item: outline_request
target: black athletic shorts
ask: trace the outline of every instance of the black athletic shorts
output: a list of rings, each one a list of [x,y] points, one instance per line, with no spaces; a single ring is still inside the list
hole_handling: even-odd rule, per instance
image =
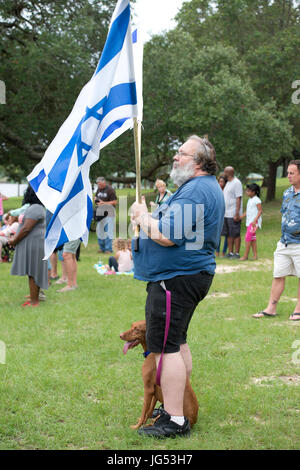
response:
[[[213,275],[205,271],[196,274],[179,276],[164,281],[166,289],[171,292],[171,318],[169,331],[164,353],[174,353],[180,351],[180,345],[186,343],[188,327],[194,311],[200,301],[207,295],[213,279]],[[166,319],[166,293],[164,289],[161,285],[161,281],[150,282],[147,284],[146,315],[146,340],[147,348],[150,352],[157,353],[161,353],[163,348]]]
[[[233,218],[224,218],[224,222],[221,235],[224,236],[233,237],[231,238],[236,238],[240,237],[241,227],[241,221],[236,222]]]

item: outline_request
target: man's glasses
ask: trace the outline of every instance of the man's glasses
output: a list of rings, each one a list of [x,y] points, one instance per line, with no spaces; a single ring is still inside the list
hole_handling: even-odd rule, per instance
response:
[[[193,154],[188,154],[184,152],[180,151],[178,151],[174,154],[177,155],[180,157],[180,158],[185,156],[189,156],[194,158],[195,156],[195,154],[191,155]],[[205,142],[201,142],[201,143],[204,148],[207,159],[209,159],[209,155],[207,149],[207,144]]]
[[[177,155],[180,157],[180,158],[186,156],[194,157],[195,155],[188,154],[184,152],[180,151],[178,151],[174,154]]]

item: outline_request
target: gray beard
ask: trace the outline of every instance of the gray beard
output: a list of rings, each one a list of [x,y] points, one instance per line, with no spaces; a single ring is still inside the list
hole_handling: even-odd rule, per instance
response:
[[[184,167],[172,168],[170,175],[170,177],[174,183],[176,185],[179,187],[194,176],[195,168],[194,162],[192,161],[188,163],[184,166]]]

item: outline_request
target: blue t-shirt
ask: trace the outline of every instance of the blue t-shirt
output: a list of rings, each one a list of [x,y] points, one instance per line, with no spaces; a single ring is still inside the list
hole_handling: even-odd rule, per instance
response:
[[[287,245],[291,243],[300,244],[300,192],[295,192],[294,187],[292,186],[286,190],[283,195],[283,200],[281,210],[282,216],[282,220],[281,229],[282,233],[280,241]]]
[[[225,206],[223,193],[214,175],[193,177],[185,183],[161,206],[151,216],[159,220],[159,230],[165,237],[174,242],[175,246],[164,247],[147,237],[145,233],[141,230],[138,253],[133,250],[134,272],[134,278],[145,281],[158,281],[172,278],[179,275],[189,275],[204,271],[214,274],[216,265],[215,260],[215,251],[219,243],[224,218]]]

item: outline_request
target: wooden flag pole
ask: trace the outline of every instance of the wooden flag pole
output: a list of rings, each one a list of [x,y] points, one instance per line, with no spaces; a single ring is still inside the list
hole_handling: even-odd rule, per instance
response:
[[[136,202],[141,203],[142,201],[141,196],[142,198],[141,191],[141,122],[136,119],[138,118],[134,118],[134,143],[135,151],[136,173]]]
[[[141,185],[141,122],[136,118],[134,118],[134,142],[135,152],[136,174],[136,202],[140,203],[142,202]],[[137,252],[139,251],[139,237],[140,227],[136,226],[135,230],[134,251]]]

